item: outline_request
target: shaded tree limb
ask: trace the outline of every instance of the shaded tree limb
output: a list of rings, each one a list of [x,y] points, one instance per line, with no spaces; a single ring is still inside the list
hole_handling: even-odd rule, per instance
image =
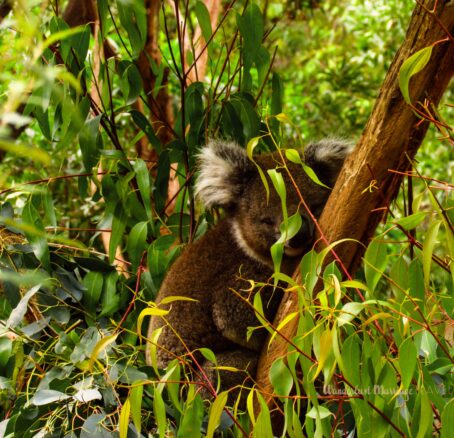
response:
[[[0,22],[7,16],[12,9],[12,1],[10,0],[3,0],[1,1],[0,2]]]
[[[411,163],[428,129],[429,122],[418,117],[412,107],[405,103],[399,88],[398,79],[399,71],[404,61],[422,48],[433,46],[431,58],[425,68],[411,79],[410,86],[411,102],[417,102],[417,110],[438,104],[454,72],[454,46],[452,36],[454,32],[454,3],[434,0],[421,0],[415,8],[410,21],[405,41],[396,54],[382,86],[370,118],[354,151],[347,160],[319,221],[321,239],[317,249],[323,249],[327,244],[346,238],[356,240],[339,244],[326,263],[336,258],[342,265],[343,275],[354,272],[360,264],[365,248],[391,202],[397,195],[405,171],[411,167]],[[263,391],[268,404],[274,400],[270,395],[273,389],[269,379],[269,370],[275,360],[287,356],[288,343],[284,339],[292,339],[296,333],[298,318],[294,319],[282,329],[282,337],[278,335],[269,347],[267,343],[263,348],[256,376],[259,389]],[[296,293],[286,293],[274,322],[275,328],[289,313],[299,311]],[[293,276],[299,284],[303,283],[299,270]],[[396,169],[399,173],[389,172]]]

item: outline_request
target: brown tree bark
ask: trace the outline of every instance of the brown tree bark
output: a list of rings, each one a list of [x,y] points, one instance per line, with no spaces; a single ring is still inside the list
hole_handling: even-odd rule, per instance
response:
[[[174,117],[171,99],[168,93],[167,86],[167,80],[168,70],[164,74],[164,78],[155,97],[154,94],[157,79],[152,70],[150,60],[152,60],[159,65],[161,64],[161,56],[158,45],[159,25],[159,13],[161,5],[161,1],[149,0],[145,0],[145,5],[147,16],[147,37],[145,46],[139,57],[138,65],[143,81],[144,90],[148,98],[148,104],[150,108],[153,127],[157,136],[164,145],[174,138],[173,130],[174,122]],[[142,151],[141,157],[145,158],[145,151]],[[157,157],[147,157],[151,159]]]
[[[110,46],[107,41],[101,46],[99,45],[98,34],[100,30],[100,26],[97,6],[95,0],[69,0],[65,9],[62,14],[63,18],[70,27],[74,27],[82,25],[89,24],[94,38],[93,57],[93,75],[98,79],[101,66],[103,60],[116,55],[114,50]],[[128,264],[124,258],[120,247],[117,247],[114,262],[116,269],[126,277],[129,277],[128,268]],[[103,107],[101,100],[100,92],[102,84],[94,82],[90,90],[90,96],[93,103],[99,108]],[[101,237],[106,253],[108,253],[111,239],[111,232],[101,232]],[[99,165],[98,174],[102,173],[101,165]]]
[[[4,0],[0,1],[0,22],[5,18],[12,9],[12,6],[11,1],[7,0]]]
[[[416,103],[418,109],[438,104],[454,72],[454,3],[434,0],[421,0],[415,8],[410,21],[405,40],[395,56],[381,89],[370,118],[355,149],[346,162],[320,219],[319,224],[325,239],[323,244],[318,245],[320,249],[327,244],[345,238],[355,239],[361,243],[345,242],[335,248],[336,253],[348,272],[354,272],[360,262],[369,241],[391,202],[397,194],[403,176],[389,172],[389,168],[404,171],[411,167],[411,162],[424,137],[429,123],[418,118],[412,108],[404,102],[398,83],[398,74],[403,62],[423,47],[433,46],[432,56],[424,69],[413,77],[410,82],[411,101]],[[284,339],[292,339],[296,332],[297,322],[297,317],[280,332],[285,338],[278,335],[270,346],[264,345],[257,372],[257,385],[263,392],[268,403],[272,403],[272,397],[267,395],[273,392],[269,377],[270,366],[278,358],[286,356],[288,344]],[[296,294],[286,293],[275,321],[275,327],[290,313],[298,310]],[[301,284],[302,278],[297,272],[294,277]]]
[[[197,81],[203,81],[205,77],[208,60],[208,51],[205,46],[206,42],[202,35],[201,28],[199,24],[195,30],[191,40],[189,33],[185,34],[184,49],[186,55],[185,60],[185,71],[187,71],[187,78],[190,83]],[[221,0],[204,0],[204,2],[210,15],[211,29],[215,29],[221,9]],[[194,58],[193,66],[188,72],[188,70],[191,66],[191,64],[187,62],[187,54],[191,51]]]

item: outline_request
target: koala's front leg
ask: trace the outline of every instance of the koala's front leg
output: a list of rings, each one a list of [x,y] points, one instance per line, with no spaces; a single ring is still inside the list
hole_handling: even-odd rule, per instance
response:
[[[247,331],[248,327],[252,327],[259,326],[260,324],[255,314],[252,304],[249,304],[236,295],[234,291],[229,291],[220,295],[213,303],[212,312],[213,321],[220,332],[225,338],[244,348],[258,352],[260,351],[266,338],[266,333],[265,329],[259,329],[255,330],[249,340],[247,340]]]

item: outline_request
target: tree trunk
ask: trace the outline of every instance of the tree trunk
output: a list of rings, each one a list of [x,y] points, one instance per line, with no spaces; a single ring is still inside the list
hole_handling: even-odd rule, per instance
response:
[[[185,71],[186,73],[191,66],[191,64],[187,62],[187,54],[191,52],[194,58],[193,64],[194,65],[187,74],[187,78],[190,83],[197,81],[203,81],[205,77],[208,60],[208,51],[205,46],[206,42],[202,35],[201,27],[198,24],[192,37],[187,32],[184,39],[185,63]],[[221,8],[221,0],[204,0],[205,5],[210,15],[210,21],[212,30],[216,28],[216,26]]]
[[[166,144],[174,138],[173,128],[174,124],[174,117],[171,99],[168,93],[167,82],[168,70],[165,71],[163,80],[155,98],[154,94],[156,83],[156,77],[151,69],[150,59],[160,66],[161,62],[161,54],[158,46],[159,24],[159,13],[161,6],[161,1],[146,0],[145,5],[147,16],[147,36],[145,46],[138,59],[138,67],[142,77],[144,90],[148,98],[148,104],[150,108],[152,124],[158,138],[161,140],[162,144]],[[156,159],[154,150],[151,156],[147,156],[148,159]],[[146,151],[141,151],[141,157],[146,157]]]
[[[395,56],[381,89],[371,116],[355,149],[347,160],[319,221],[324,239],[318,249],[344,238],[354,239],[361,243],[347,242],[336,246],[336,254],[348,272],[354,272],[360,262],[370,238],[387,211],[387,207],[397,194],[402,179],[401,175],[390,173],[389,169],[404,171],[411,167],[411,162],[427,131],[428,123],[417,117],[413,109],[405,102],[399,89],[398,76],[402,63],[414,53],[428,46],[434,46],[430,60],[423,70],[414,76],[410,82],[411,101],[420,109],[438,104],[454,72],[454,2],[422,0],[416,7],[411,18],[405,41]],[[297,317],[281,331],[285,338],[278,335],[270,346],[264,345],[257,372],[258,387],[264,392],[266,401],[271,404],[272,397],[265,395],[273,392],[269,377],[269,369],[276,359],[286,356],[288,345],[284,338],[292,339],[296,332],[297,322]],[[286,293],[275,321],[275,327],[290,313],[298,310],[296,293]],[[294,277],[301,284],[302,280],[298,270]]]

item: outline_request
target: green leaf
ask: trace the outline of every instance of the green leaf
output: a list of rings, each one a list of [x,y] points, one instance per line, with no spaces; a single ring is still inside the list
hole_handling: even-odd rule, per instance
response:
[[[441,418],[441,423],[442,427],[441,432],[441,438],[451,438],[452,434],[452,425],[454,425],[454,399],[451,399],[445,406],[442,413]]]
[[[316,174],[311,167],[307,166],[302,160],[300,153],[297,150],[293,149],[286,149],[285,152],[286,157],[289,161],[294,163],[296,164],[300,164],[303,168],[303,169],[310,179],[316,183],[317,184],[326,188],[330,189],[330,187],[329,187],[320,181],[320,180]]]
[[[207,348],[203,348],[205,347],[199,349],[200,353],[202,354],[205,359],[215,364],[217,363],[217,360],[215,355],[213,351]]]
[[[189,391],[188,396],[188,401],[185,406],[185,408],[177,436],[179,438],[198,438],[202,436],[201,431],[202,424],[203,418],[203,402],[199,394],[194,395],[191,401],[191,391]],[[191,386],[191,388],[194,389],[194,386]]]
[[[42,389],[37,391],[30,401],[30,404],[37,406],[41,406],[49,404],[66,400],[71,397],[62,392],[56,390],[46,389]]]
[[[105,37],[108,33],[108,27],[107,29],[108,22],[107,18],[109,13],[108,4],[108,0],[97,0],[97,5],[100,24],[100,28],[104,40]]]
[[[349,302],[344,305],[341,310],[338,317],[337,322],[338,326],[340,327],[346,324],[351,322],[364,308],[364,303],[356,302]]]
[[[79,143],[82,155],[82,160],[84,164],[85,168],[87,172],[91,172],[92,168],[98,164],[100,153],[99,148],[98,150],[97,140],[99,132],[99,126],[102,115],[100,115],[86,121],[82,129],[79,134]]]
[[[136,270],[139,266],[142,256],[147,244],[147,232],[148,226],[147,222],[138,222],[131,230],[128,237],[127,250],[130,260],[132,264],[132,270]]]
[[[83,33],[85,31],[84,27],[76,27],[74,28],[66,29],[58,32],[52,33],[44,42],[42,49],[43,50],[48,47],[57,42],[57,41],[61,41],[66,39],[74,35],[79,33]]]
[[[234,109],[235,112],[240,121],[240,126],[242,126],[242,133],[244,137],[244,141],[240,141],[241,144],[243,144],[251,139],[260,135],[260,119],[256,111],[250,102],[246,98],[237,95],[228,102]]]
[[[270,412],[268,407],[262,396],[258,392],[257,395],[260,405],[260,411],[258,417],[257,415],[255,426],[253,432],[253,438],[273,438],[272,426],[271,423]]]
[[[208,438],[212,438],[217,427],[219,426],[222,413],[227,401],[228,396],[228,392],[224,391],[217,395],[216,399],[215,399],[210,408],[206,436]]]
[[[303,256],[300,266],[301,273],[303,284],[305,288],[307,296],[311,296],[315,286],[318,280],[318,275],[320,271],[320,265],[318,262],[318,255],[315,250],[311,250]]]
[[[115,335],[110,335],[102,337],[96,344],[93,349],[90,356],[89,361],[88,368],[91,373],[93,371],[95,362],[97,362],[98,358],[101,353],[105,353],[108,347],[113,344],[118,336],[118,334],[113,334]]]
[[[50,163],[51,159],[47,152],[39,148],[15,142],[0,138],[0,150],[5,151],[17,156],[27,158],[31,160],[34,160],[46,165]]]
[[[86,289],[83,293],[83,301],[84,305],[88,311],[94,314],[96,312],[98,304],[99,304],[104,282],[104,274],[100,272],[90,271],[85,276],[82,282]]]
[[[147,15],[142,1],[119,0],[117,3],[118,12],[121,24],[127,32],[133,53],[133,57],[137,57],[143,49],[146,40],[147,22],[146,23]]]
[[[360,385],[360,373],[358,372],[361,366],[361,358],[360,343],[359,336],[355,333],[347,338],[343,343],[341,347],[342,362],[339,362],[342,372],[349,382],[356,386]]]
[[[119,434],[120,438],[127,438],[129,422],[130,412],[131,407],[129,398],[128,398],[123,405],[120,413],[119,424]]]
[[[24,230],[25,234],[33,249],[33,251],[37,259],[43,264],[44,268],[48,271],[50,270],[50,255],[44,227],[38,212],[35,208],[30,200],[23,209],[22,216],[23,221],[30,226]]]
[[[401,226],[406,230],[411,230],[415,228],[423,221],[427,214],[426,212],[418,212],[400,219],[396,221],[397,224]]]
[[[186,91],[185,102],[185,111],[187,116],[186,123],[191,125],[191,129],[200,126],[203,120],[204,113],[203,94],[204,90],[203,83],[199,82],[195,82],[190,84]]]
[[[120,201],[116,207],[114,213],[112,224],[110,241],[109,246],[109,259],[110,263],[114,263],[117,248],[121,243],[126,226],[127,215]]]
[[[246,149],[248,158],[254,163],[258,171],[266,192],[266,198],[268,204],[269,198],[269,186],[268,181],[263,171],[254,159],[254,150],[255,148],[258,144],[260,139],[259,137],[255,137],[250,140],[247,144],[247,145]]]
[[[274,392],[279,396],[288,396],[293,386],[293,378],[291,373],[287,366],[282,358],[278,358],[272,365],[269,372],[270,380],[274,388]]]
[[[333,412],[332,412],[324,406],[314,405],[311,409],[306,415],[310,418],[317,419],[323,419],[328,417],[332,415],[334,416]]]
[[[181,366],[176,360],[173,365],[168,366],[169,371],[165,374],[164,378],[162,379],[166,381],[165,386],[170,399],[174,407],[181,413],[183,413],[183,405],[181,397],[180,388],[179,382],[181,381]]]
[[[259,84],[263,84],[267,78],[267,74],[270,68],[271,57],[267,49],[262,46],[255,53],[255,63],[257,70],[258,74]]]
[[[280,224],[280,228],[281,236],[277,242],[284,243],[294,237],[299,231],[302,225],[302,219],[301,215],[297,212],[286,219],[288,220],[283,222]]]
[[[165,405],[161,393],[156,388],[154,392],[153,402],[153,406],[154,416],[158,429],[159,437],[164,438],[166,431],[166,421],[167,423],[166,416]]]
[[[159,160],[159,163],[155,180],[154,185],[154,191],[153,191],[155,200],[156,208],[159,214],[163,212],[165,208],[167,202],[168,194],[168,187],[171,163],[170,162],[169,150],[166,150],[161,153]]]
[[[419,300],[418,304],[421,309],[424,309],[425,303],[424,275],[422,265],[420,259],[416,258],[410,263],[409,270],[409,292],[411,296]]]
[[[374,292],[376,287],[379,281],[382,276],[387,264],[387,252],[386,245],[374,239],[372,240],[367,249],[364,257],[365,263],[364,267],[367,285],[372,294]]]
[[[275,273],[280,273],[280,268],[284,253],[284,244],[281,242],[276,242],[271,246],[270,251],[273,262],[273,268]],[[278,282],[276,276],[275,278],[274,285],[276,286]]]
[[[316,356],[318,361],[318,365],[316,370],[312,378],[314,380],[323,369],[326,384],[330,382],[327,378],[330,369],[332,369],[331,365],[334,358],[333,349],[333,338],[336,334],[335,330],[330,330],[328,327],[321,332],[317,330],[314,335],[314,353]],[[318,340],[316,337],[320,333]]]
[[[404,340],[399,347],[399,363],[401,375],[402,383],[404,389],[408,389],[410,385],[415,369],[417,361],[417,349],[413,339],[411,337],[404,339]]]
[[[0,337],[0,369],[5,368],[11,356],[12,352],[12,340],[5,336],[1,336],[3,337]]]
[[[432,259],[434,248],[438,234],[439,228],[442,222],[441,220],[437,220],[431,224],[429,228],[426,233],[425,239],[423,245],[423,250],[422,254],[423,264],[424,284],[426,288],[429,288],[431,267]]]
[[[159,156],[162,150],[162,145],[160,141],[155,134],[152,126],[146,117],[140,112],[135,110],[128,111],[134,122],[146,135],[148,140],[153,147],[156,151]]]
[[[140,435],[141,429],[141,422],[142,416],[141,411],[143,392],[143,384],[140,382],[134,382],[129,398],[130,402],[130,411],[133,422],[139,436]]]
[[[421,387],[418,396],[420,399],[420,413],[419,418],[416,414],[415,418],[416,422],[419,419],[419,425],[417,433],[416,438],[422,438],[426,437],[431,427],[433,419],[432,407],[428,396],[426,388]]]
[[[208,42],[212,34],[212,31],[209,11],[206,6],[203,2],[198,0],[196,3],[195,8],[196,17],[201,29],[204,40]]]
[[[135,64],[131,63],[127,67],[123,73],[122,78],[123,89],[122,90],[125,95],[126,103],[128,105],[136,101],[142,90],[142,78],[138,69]]]
[[[102,310],[99,316],[110,316],[118,310],[120,306],[120,296],[117,291],[116,286],[118,279],[118,272],[113,272],[105,277],[101,303]]]
[[[21,299],[17,305],[11,312],[5,324],[6,328],[14,328],[18,326],[22,322],[25,315],[28,309],[28,303],[31,298],[38,292],[41,286],[37,285],[27,291]]]
[[[70,37],[69,42],[73,50],[73,52],[76,56],[78,61],[77,65],[83,66],[87,55],[89,46],[91,30],[88,24],[81,27],[81,31]]]
[[[42,202],[45,213],[48,219],[51,226],[56,227],[57,225],[56,215],[51,192],[46,188],[43,193],[42,196]]]
[[[282,113],[283,107],[284,86],[281,78],[278,73],[273,73],[272,80],[272,87],[271,110],[271,115],[276,115]]]
[[[145,162],[141,159],[137,159],[133,164],[133,168],[135,172],[138,186],[141,198],[148,218],[152,221],[151,206],[151,195],[150,178],[149,171]]]
[[[422,49],[415,53],[407,59],[403,63],[399,71],[399,85],[402,94],[406,103],[410,105],[411,101],[409,91],[409,86],[410,78],[422,70],[426,66],[430,59],[432,52],[432,46],[430,46]]]
[[[256,4],[252,3],[245,9],[243,16],[237,15],[237,24],[244,41],[244,50],[252,54],[260,48],[264,33],[264,23],[262,13],[259,7]]]
[[[282,174],[275,169],[269,169],[267,172],[272,182],[274,187],[280,198],[283,208],[284,218],[284,222],[288,221],[287,220],[286,210],[286,188],[284,180]]]

